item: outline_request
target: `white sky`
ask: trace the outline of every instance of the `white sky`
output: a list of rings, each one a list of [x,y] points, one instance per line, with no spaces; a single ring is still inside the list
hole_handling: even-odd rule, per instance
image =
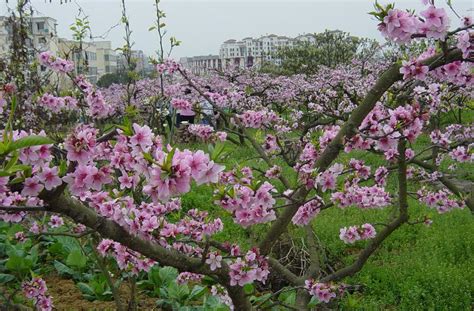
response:
[[[227,39],[239,39],[249,36],[256,37],[271,33],[290,36],[306,33],[320,32],[326,29],[338,29],[349,32],[354,35],[382,39],[376,28],[377,21],[366,13],[374,9],[372,0],[243,0],[162,0],[162,8],[167,14],[166,22],[168,34],[182,41],[182,45],[173,52],[172,57],[218,54],[220,44]],[[31,0],[38,15],[50,16],[58,20],[58,32],[61,37],[71,38],[70,26],[81,7],[89,18],[94,36],[100,36],[121,20],[121,0],[67,0],[71,3],[60,5],[59,0]],[[157,33],[147,31],[154,21],[154,0],[126,0],[130,23],[133,33],[134,49],[140,49],[150,56],[158,48]],[[473,0],[453,0],[454,8],[463,16],[473,14]],[[114,47],[122,46],[124,32],[122,24],[110,31],[105,39],[112,41]],[[421,0],[379,0],[380,3],[396,2],[396,8],[404,8],[422,9]],[[6,15],[8,6],[14,7],[15,0],[10,0],[8,5],[5,0],[0,0],[0,15]],[[458,26],[459,22],[451,12],[452,26]],[[444,0],[437,0],[436,3],[444,3]]]

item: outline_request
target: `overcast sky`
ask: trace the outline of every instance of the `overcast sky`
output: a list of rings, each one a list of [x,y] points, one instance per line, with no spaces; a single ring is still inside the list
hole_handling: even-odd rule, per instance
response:
[[[381,39],[376,29],[377,21],[367,14],[373,7],[374,0],[281,0],[277,1],[265,0],[216,0],[212,1],[198,0],[162,0],[162,7],[167,15],[166,21],[168,34],[182,41],[182,45],[174,51],[172,57],[218,54],[220,44],[227,39],[239,39],[249,36],[255,37],[272,33],[280,35],[295,36],[299,34],[318,32],[328,29],[341,29],[354,35]],[[58,32],[60,37],[71,38],[69,27],[81,8],[88,17],[92,27],[92,36],[101,36],[121,20],[121,0],[69,0],[67,4],[60,5],[58,0],[32,0],[37,15],[50,16],[58,20]],[[147,31],[153,23],[155,14],[154,7],[154,0],[126,0],[127,9],[133,34],[134,48],[143,50],[147,55],[152,55],[158,46],[157,33]],[[120,25],[109,31],[104,39],[112,41],[114,47],[123,46],[124,28]],[[453,0],[454,8],[462,15],[472,15],[473,0]],[[421,0],[379,0],[380,3],[396,2],[398,8],[413,8],[418,11],[422,8]],[[5,0],[1,0],[0,15],[6,15],[8,6]],[[450,11],[452,25],[458,26],[459,22]],[[9,0],[11,8],[17,0]],[[437,0],[438,4],[446,1]]]

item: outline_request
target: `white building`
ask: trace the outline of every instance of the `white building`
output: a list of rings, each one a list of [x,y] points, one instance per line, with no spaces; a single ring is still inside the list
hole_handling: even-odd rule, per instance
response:
[[[32,57],[40,52],[47,51],[58,52],[58,40],[56,27],[58,22],[54,19],[49,17],[26,17],[29,26],[28,33],[27,46]],[[0,56],[5,57],[10,53],[10,47],[12,43],[12,33],[11,18],[13,17],[0,16]]]
[[[213,69],[221,70],[231,66],[241,68],[258,67],[265,62],[270,62],[278,65],[282,63],[275,55],[279,48],[292,47],[299,42],[306,42],[315,43],[315,36],[312,34],[306,34],[300,35],[295,38],[291,38],[286,36],[279,36],[274,34],[270,34],[258,38],[246,37],[239,41],[234,39],[229,39],[222,43],[218,55],[186,57],[180,59],[181,64],[196,74],[203,74]]]
[[[247,67],[259,66],[264,62],[272,62],[278,64],[280,63],[279,59],[275,58],[275,54],[279,48],[291,47],[300,39],[296,38],[295,39],[284,36],[280,36],[273,34],[269,34],[255,39],[250,37],[243,38],[240,42],[233,39],[225,41],[221,46],[219,53],[225,68],[230,65],[237,66],[242,68]]]
[[[117,72],[117,56],[114,49],[112,49],[111,45],[111,41],[95,41],[94,44],[96,48],[97,69],[97,73],[99,78],[103,75]]]

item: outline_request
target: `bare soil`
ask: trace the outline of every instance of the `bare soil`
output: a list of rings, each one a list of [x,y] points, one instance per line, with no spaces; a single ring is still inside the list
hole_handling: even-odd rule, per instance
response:
[[[89,301],[82,297],[82,293],[72,280],[63,279],[58,276],[50,276],[45,279],[48,289],[48,294],[52,296],[54,305],[56,310],[105,310],[116,310],[116,305],[114,301]],[[139,294],[136,298],[137,310],[161,310],[155,306],[156,297],[154,298]],[[130,297],[130,290],[128,286],[124,284],[120,289],[121,296],[123,304],[127,305]]]

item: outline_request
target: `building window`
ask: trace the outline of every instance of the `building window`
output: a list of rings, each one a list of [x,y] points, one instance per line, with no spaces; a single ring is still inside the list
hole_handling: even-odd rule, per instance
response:
[[[107,61],[111,60],[110,59],[108,54],[105,54],[104,56],[104,60]]]
[[[46,44],[47,42],[46,38],[44,37],[40,37],[38,40],[39,43],[42,44]]]
[[[38,22],[36,23],[37,27],[38,32],[39,31],[43,31],[45,28],[45,22]]]

